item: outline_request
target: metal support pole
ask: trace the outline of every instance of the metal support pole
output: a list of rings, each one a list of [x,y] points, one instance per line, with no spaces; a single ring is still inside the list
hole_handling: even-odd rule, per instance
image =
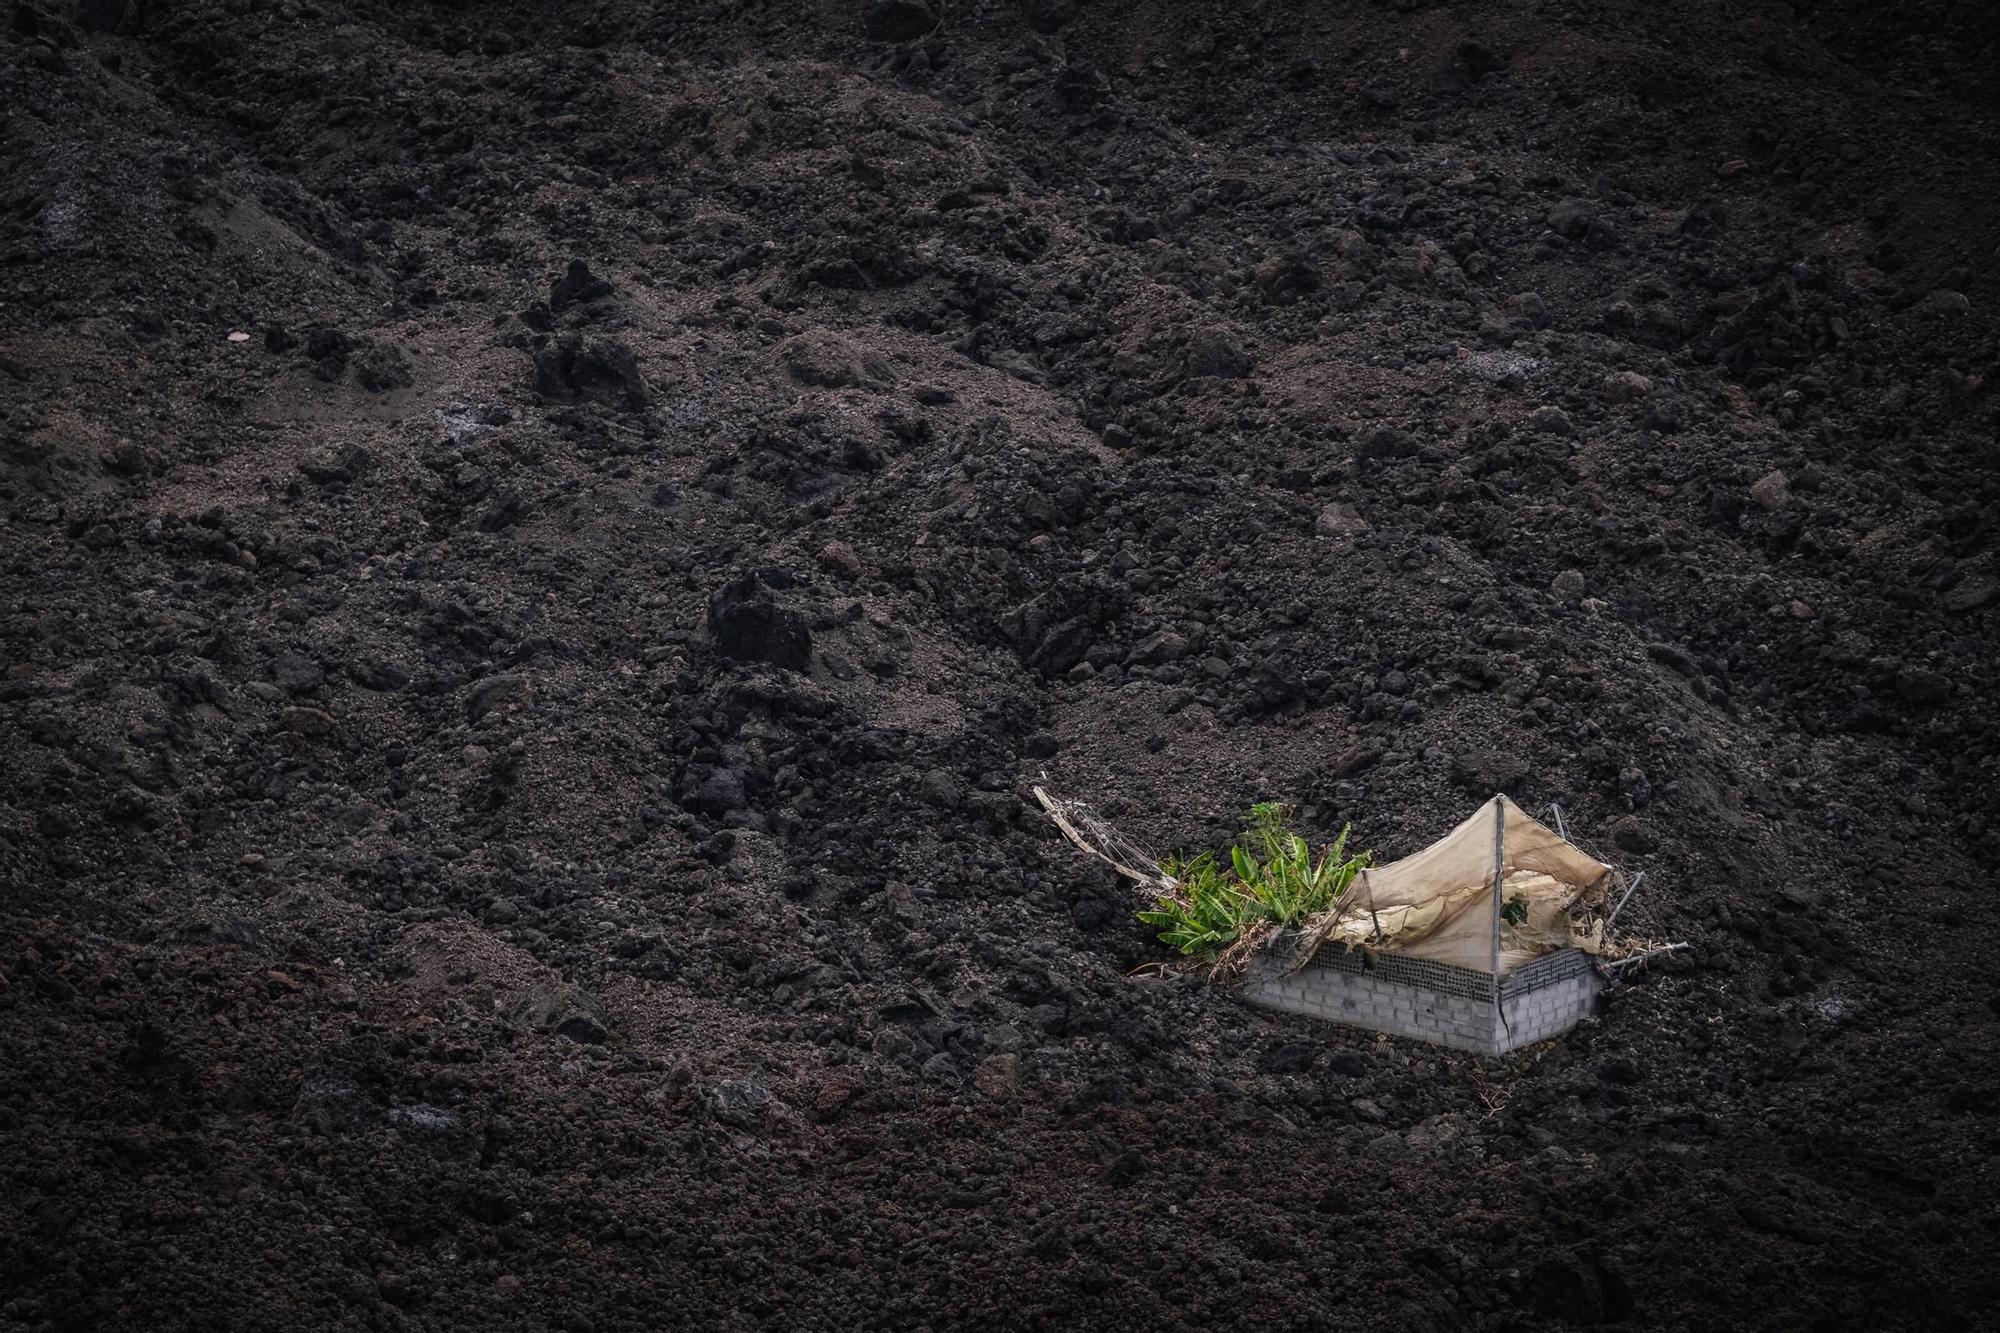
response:
[[[1561,808],[1558,803],[1551,803],[1551,811],[1556,822],[1558,835],[1566,842],[1568,841],[1566,829]]]
[[[1493,805],[1495,822],[1494,837],[1493,923],[1492,930],[1491,961],[1494,1007],[1504,1026],[1511,1032],[1501,1002],[1500,951],[1500,936],[1504,874],[1504,797],[1496,794]]]
[[[1606,919],[1604,930],[1604,938],[1608,941],[1611,927],[1622,909],[1645,878],[1646,872],[1642,871],[1631,881]]]

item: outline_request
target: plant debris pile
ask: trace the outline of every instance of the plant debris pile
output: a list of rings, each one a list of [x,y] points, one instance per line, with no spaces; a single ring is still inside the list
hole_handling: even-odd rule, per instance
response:
[[[1260,802],[1251,807],[1244,834],[1228,849],[1229,865],[1224,868],[1213,851],[1162,862],[1159,869],[1174,885],[1159,896],[1153,907],[1136,913],[1138,921],[1158,929],[1160,940],[1184,954],[1227,971],[1229,963],[1253,951],[1274,931],[1308,928],[1323,915],[1338,911],[1357,873],[1372,862],[1372,854],[1345,855],[1351,825],[1315,854],[1306,840],[1286,825],[1286,808],[1277,802]]]

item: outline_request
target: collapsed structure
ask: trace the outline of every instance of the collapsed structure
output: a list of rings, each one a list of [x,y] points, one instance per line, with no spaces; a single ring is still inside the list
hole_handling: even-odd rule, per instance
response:
[[[1271,941],[1246,970],[1242,994],[1254,1003],[1486,1054],[1497,1054],[1566,1032],[1591,1011],[1604,983],[1591,955],[1601,953],[1619,872],[1535,819],[1504,795],[1497,795],[1437,842],[1388,866],[1365,868],[1328,920]]]
[[[1564,1033],[1594,1009],[1609,969],[1664,950],[1614,945],[1610,927],[1636,883],[1499,794],[1438,841],[1392,864],[1362,869],[1334,907],[1294,928],[1271,933],[1243,967],[1240,992],[1248,1002],[1484,1054],[1502,1053]],[[1069,840],[1143,885],[1174,887],[1146,856],[1076,804],[1055,801],[1036,791]]]
[[[1433,845],[1391,864],[1362,869],[1327,927],[1327,934],[1350,945],[1390,950],[1398,955],[1503,976],[1541,956],[1570,946],[1597,953],[1602,934],[1602,917],[1591,910],[1603,906],[1618,872],[1535,819],[1504,795],[1497,795]]]

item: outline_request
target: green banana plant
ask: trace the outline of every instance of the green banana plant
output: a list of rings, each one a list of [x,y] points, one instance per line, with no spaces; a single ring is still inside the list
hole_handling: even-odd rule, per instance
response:
[[[1266,922],[1281,927],[1296,926],[1338,902],[1361,869],[1372,864],[1372,853],[1346,854],[1351,825],[1315,859],[1307,841],[1286,827],[1287,809],[1276,803],[1259,803],[1252,808],[1243,834],[1229,850],[1229,869],[1222,869],[1213,853],[1162,862],[1160,867],[1175,884],[1174,891],[1161,895],[1153,907],[1136,913],[1141,922],[1158,930],[1161,941],[1185,955],[1212,956],[1242,936],[1250,926]]]

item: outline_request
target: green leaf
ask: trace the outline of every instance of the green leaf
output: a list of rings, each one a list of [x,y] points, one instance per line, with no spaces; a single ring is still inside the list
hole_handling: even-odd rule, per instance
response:
[[[1238,846],[1231,849],[1233,867],[1238,877],[1247,886],[1254,886],[1259,878],[1257,865],[1250,853],[1243,847]]]

